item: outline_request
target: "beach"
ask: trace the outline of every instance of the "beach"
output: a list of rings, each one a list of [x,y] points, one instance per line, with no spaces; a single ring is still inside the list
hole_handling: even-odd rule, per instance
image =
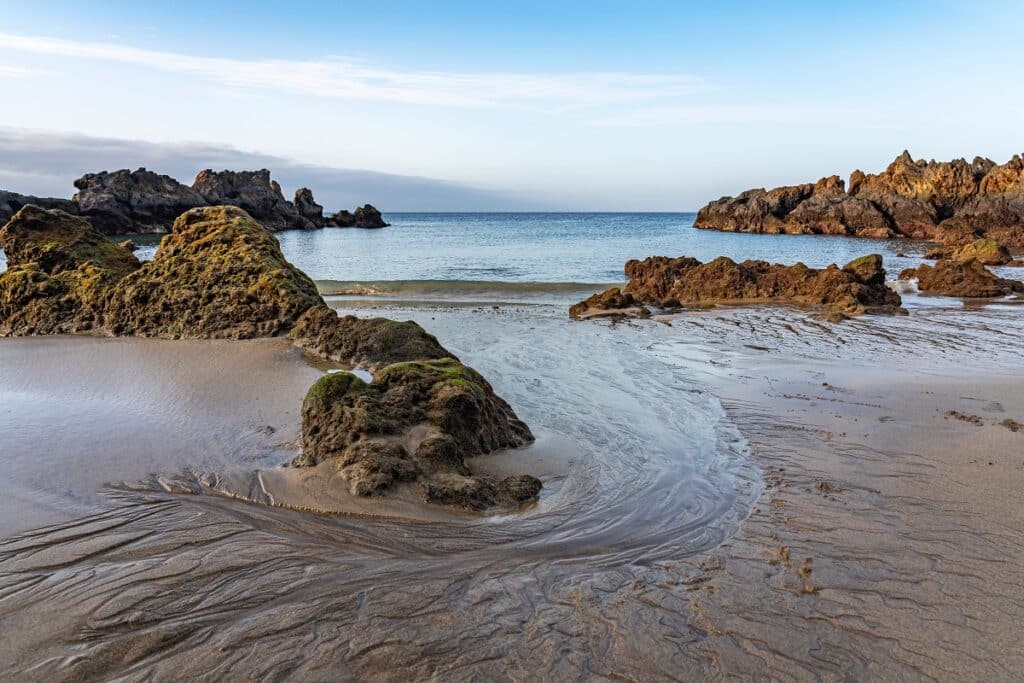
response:
[[[470,300],[457,294],[442,302],[350,297],[328,298],[339,311],[416,320],[487,377],[538,435],[530,449],[478,458],[512,470],[527,464],[545,483],[539,502],[512,514],[420,513],[401,495],[348,509],[339,495],[334,515],[271,505],[224,474],[280,476],[297,423],[285,375],[294,376],[297,394],[320,369],[268,343],[210,342],[233,350],[215,364],[228,372],[200,374],[217,387],[214,397],[273,396],[268,406],[210,399],[234,413],[221,437],[190,444],[198,456],[136,463],[87,515],[10,537],[0,548],[0,621],[6,634],[0,658],[27,679],[136,678],[347,677],[527,680],[541,667],[553,677],[639,680],[768,675],[781,680],[874,678],[1010,680],[1018,669],[1022,541],[1014,498],[1024,473],[1018,454],[1023,436],[1001,423],[1024,420],[1015,307],[920,306],[903,318],[866,317],[837,326],[812,320],[803,309],[786,307],[723,308],[629,323],[569,323],[560,304]],[[170,352],[140,354],[135,378],[155,375],[168,356],[219,357],[188,342],[44,339],[2,341],[5,369],[32,369],[23,360],[53,344],[166,345]],[[271,376],[232,371],[261,352],[280,361]],[[87,467],[72,467],[67,475],[84,491],[98,479]],[[252,381],[268,381],[280,391],[253,393]],[[239,440],[267,422],[276,433]],[[264,456],[240,463],[241,453],[255,450]]]

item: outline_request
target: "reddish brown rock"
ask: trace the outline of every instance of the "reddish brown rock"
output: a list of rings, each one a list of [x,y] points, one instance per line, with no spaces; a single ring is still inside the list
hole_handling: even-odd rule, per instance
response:
[[[608,302],[618,306],[627,294],[633,302],[653,306],[762,303],[790,303],[815,305],[834,315],[851,316],[867,313],[904,313],[899,295],[885,285],[885,273],[880,255],[869,255],[852,261],[841,269],[834,265],[823,269],[812,269],[802,264],[789,266],[758,261],[747,261],[738,264],[727,257],[721,257],[705,264],[690,257],[675,258],[655,257],[626,263],[626,273],[630,281],[622,294],[605,293]],[[592,308],[603,299],[597,296],[577,306]]]
[[[595,317],[647,317],[651,314],[648,309],[636,301],[632,294],[621,292],[619,288],[613,288],[601,293],[595,294],[584,301],[570,307],[569,316],[575,319],[585,319]]]
[[[1001,278],[992,273],[976,258],[963,261],[942,260],[931,266],[923,263],[920,267],[903,270],[898,277],[902,280],[916,279],[919,291],[929,294],[959,297],[995,297],[1024,292],[1024,283],[1014,280]]]
[[[962,159],[946,162],[915,160],[905,151],[880,174],[866,174],[858,170],[851,175],[848,192],[836,176],[823,179],[816,184],[780,187],[772,190],[751,190],[734,197],[725,197],[702,208],[695,221],[695,227],[740,232],[829,234],[868,237],[904,237],[933,240],[949,244],[965,244],[982,237],[993,238],[1010,247],[1024,247],[1024,162],[1019,155],[1002,165],[978,157],[971,164]]]

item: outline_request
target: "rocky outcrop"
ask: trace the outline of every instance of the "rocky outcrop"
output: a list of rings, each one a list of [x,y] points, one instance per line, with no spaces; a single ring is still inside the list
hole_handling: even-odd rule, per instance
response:
[[[584,301],[570,307],[569,312],[570,317],[576,319],[584,319],[596,317],[633,317],[644,318],[649,317],[650,311],[636,300],[631,293],[624,293],[618,288],[612,288],[601,293],[595,294]]]
[[[187,210],[210,206],[231,205],[242,209],[271,231],[291,229],[316,229],[328,226],[341,227],[378,228],[387,226],[379,210],[368,204],[353,211],[342,210],[325,220],[322,206],[316,202],[310,189],[302,188],[296,191],[293,203],[285,199],[278,183],[272,180],[268,170],[215,172],[209,169],[198,173],[192,188],[170,177],[139,168],[135,171],[123,170],[86,174],[73,183],[78,191],[71,200],[35,197],[0,190],[0,227],[22,207],[30,204],[82,215],[103,235],[168,232],[175,219]]]
[[[1024,293],[1024,282],[1008,279],[1000,278],[984,267],[980,261],[974,258],[963,261],[942,260],[931,266],[925,263],[918,267],[902,271],[899,276],[899,280],[916,280],[919,291],[928,294],[970,298],[975,297],[984,298],[1004,296],[1015,293]]]
[[[420,480],[427,500],[479,509],[499,503],[516,503],[513,492],[523,489],[516,481],[496,482],[485,476],[473,477],[465,459],[499,449],[522,446],[533,440],[532,434],[480,375],[452,358],[409,362],[387,365],[373,374],[373,383],[367,384],[351,373],[336,373],[323,376],[309,391],[302,407],[303,453],[295,464],[308,467],[328,460],[335,465],[356,495],[378,495],[398,482]],[[537,496],[538,485],[527,498]]]
[[[479,374],[462,363],[416,323],[338,316],[320,297],[312,280],[285,260],[275,237],[242,209],[232,206],[196,208],[179,215],[151,261],[141,264],[128,248],[112,243],[81,217],[26,205],[0,232],[0,245],[8,255],[9,268],[0,275],[0,335],[49,334],[79,332],[171,338],[248,338],[289,335],[298,346],[349,367],[362,365],[375,371],[371,385],[346,372],[327,375],[312,387],[303,407],[303,452],[294,465],[338,467],[357,495],[378,495],[399,481],[417,482],[424,499],[434,503],[480,509],[496,504],[511,505],[536,497],[542,485],[527,474],[498,481],[472,472],[465,460],[494,450],[521,446],[533,440],[530,430]]]
[[[317,227],[321,227],[325,225],[325,221],[323,213],[323,206],[316,202],[310,189],[304,187],[298,189],[295,194],[294,201],[294,205],[300,216],[309,221],[312,226]]]
[[[30,204],[19,210],[0,231],[0,246],[8,258],[8,269],[0,274],[0,336],[83,332],[102,328],[109,293],[122,278],[140,268],[140,263],[130,252],[112,243],[83,219],[58,210],[46,210]]]
[[[984,265],[1005,265],[1011,263],[1012,257],[1008,249],[995,240],[991,239],[981,239],[958,247],[951,246],[939,247],[928,252],[924,258],[936,260],[950,259],[958,261],[964,261],[975,259]]]
[[[170,177],[139,168],[135,171],[122,170],[87,174],[76,180],[74,184],[78,190],[72,200],[78,208],[78,212],[89,220],[97,230],[107,235],[116,235],[136,233],[165,232],[177,217],[188,210],[206,205],[207,201],[199,193]]]
[[[119,283],[111,295],[107,311],[107,326],[114,334],[174,338],[255,338],[287,334],[306,310],[322,302],[314,282],[284,259],[277,239],[244,211],[231,205],[190,210],[177,218],[168,236],[164,237],[153,259]]]
[[[295,205],[284,198],[279,184],[271,179],[269,170],[264,169],[256,171],[226,171],[216,172],[208,169],[198,173],[192,188],[203,196],[209,205],[229,205],[241,208],[266,227],[272,230],[297,229],[311,229],[320,227],[300,214]]]
[[[374,368],[393,363],[414,360],[431,360],[456,357],[441,345],[436,338],[411,321],[402,322],[383,318],[357,318],[353,316],[338,317],[335,311],[324,303],[309,309],[297,322],[290,332],[290,336],[296,345],[326,359],[353,365]]]
[[[900,296],[885,284],[886,275],[880,255],[869,255],[852,261],[841,269],[834,265],[821,269],[812,269],[800,263],[790,266],[751,260],[738,263],[724,256],[707,263],[688,257],[675,258],[657,257],[629,261],[625,268],[629,282],[620,296],[611,290],[602,295],[610,305],[620,308],[626,295],[632,303],[672,309],[685,305],[772,303],[804,304],[821,307],[827,316],[834,319],[870,313],[903,314]],[[597,307],[603,299],[592,297],[575,308],[577,312]]]
[[[380,228],[390,226],[384,221],[381,212],[369,203],[365,205],[357,208],[354,213],[344,210],[338,212],[330,217],[325,224],[329,227],[335,227]]]
[[[73,201],[65,199],[38,197],[0,190],[0,227],[7,223],[22,207],[32,205],[45,209],[54,209],[73,214],[78,214],[78,207]]]
[[[881,174],[866,174],[858,170],[851,174],[848,191],[837,175],[821,179],[818,183],[747,191],[736,197],[724,197],[703,207],[695,220],[695,227],[735,232],[844,235],[875,238],[900,237],[934,240],[949,244],[963,244],[984,237],[996,239],[1009,247],[1024,248],[1024,160],[1018,155],[1002,166],[988,159],[976,158],[971,164],[962,159],[946,162],[915,160],[905,151]]]

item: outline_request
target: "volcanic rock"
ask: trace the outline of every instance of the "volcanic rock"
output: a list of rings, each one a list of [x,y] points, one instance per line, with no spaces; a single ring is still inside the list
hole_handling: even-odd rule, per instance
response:
[[[658,257],[629,261],[625,268],[629,283],[621,294],[611,290],[572,307],[578,311],[592,309],[604,299],[612,306],[621,306],[627,294],[634,303],[666,307],[728,303],[795,303],[821,306],[834,317],[860,315],[866,313],[904,313],[899,295],[886,286],[882,257],[876,254],[855,259],[841,269],[834,265],[821,269],[812,269],[801,263],[790,266],[750,260],[738,264],[727,257],[720,257],[705,264],[691,257],[674,258]]]
[[[226,171],[216,172],[208,169],[198,173],[192,188],[204,197],[209,205],[229,205],[241,208],[270,230],[299,229],[312,229],[319,226],[300,214],[295,205],[285,199],[278,183],[270,179],[270,172],[266,169],[255,171]]]
[[[338,212],[329,218],[325,224],[329,227],[347,227],[370,228],[379,228],[386,227],[390,224],[384,221],[380,211],[370,204],[367,204],[356,209],[354,213],[344,210]]]
[[[1018,155],[1002,166],[981,157],[969,163],[962,159],[946,162],[914,160],[906,150],[881,174],[866,174],[858,170],[851,174],[848,193],[836,175],[812,185],[785,186],[768,191],[761,189],[747,191],[736,197],[724,197],[703,207],[695,220],[695,227],[737,232],[831,234],[867,237],[903,237],[934,240],[949,244],[965,244],[982,237],[994,238],[1011,247],[1024,247],[1024,160]]]
[[[323,213],[323,206],[315,202],[311,189],[303,187],[298,189],[295,194],[294,201],[294,205],[299,215],[309,221],[314,227],[321,227],[325,224]]]
[[[916,268],[906,269],[899,274],[899,280],[916,279],[919,291],[930,294],[958,297],[995,297],[1004,296],[1014,293],[1024,293],[1024,282],[1008,279],[1000,278],[984,267],[980,261],[974,258],[963,261],[941,260],[933,266],[923,264]]]
[[[200,194],[170,177],[139,168],[135,171],[122,170],[87,174],[76,180],[74,184],[78,191],[73,198],[80,214],[88,218],[96,229],[106,235],[138,233],[166,232],[177,216],[190,209],[203,206],[207,203]]]
[[[7,223],[23,206],[32,205],[45,209],[56,209],[72,214],[78,214],[78,206],[73,202],[66,199],[38,197],[0,190],[0,227]]]

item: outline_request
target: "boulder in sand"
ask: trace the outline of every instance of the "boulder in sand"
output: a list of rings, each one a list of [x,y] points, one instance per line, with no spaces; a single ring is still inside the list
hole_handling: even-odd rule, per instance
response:
[[[964,261],[940,260],[933,266],[926,264],[902,271],[898,278],[902,280],[916,280],[919,291],[929,294],[969,298],[976,297],[983,298],[1004,296],[1015,293],[1024,293],[1024,283],[1016,280],[1000,278],[990,271],[977,259],[969,259]]]

